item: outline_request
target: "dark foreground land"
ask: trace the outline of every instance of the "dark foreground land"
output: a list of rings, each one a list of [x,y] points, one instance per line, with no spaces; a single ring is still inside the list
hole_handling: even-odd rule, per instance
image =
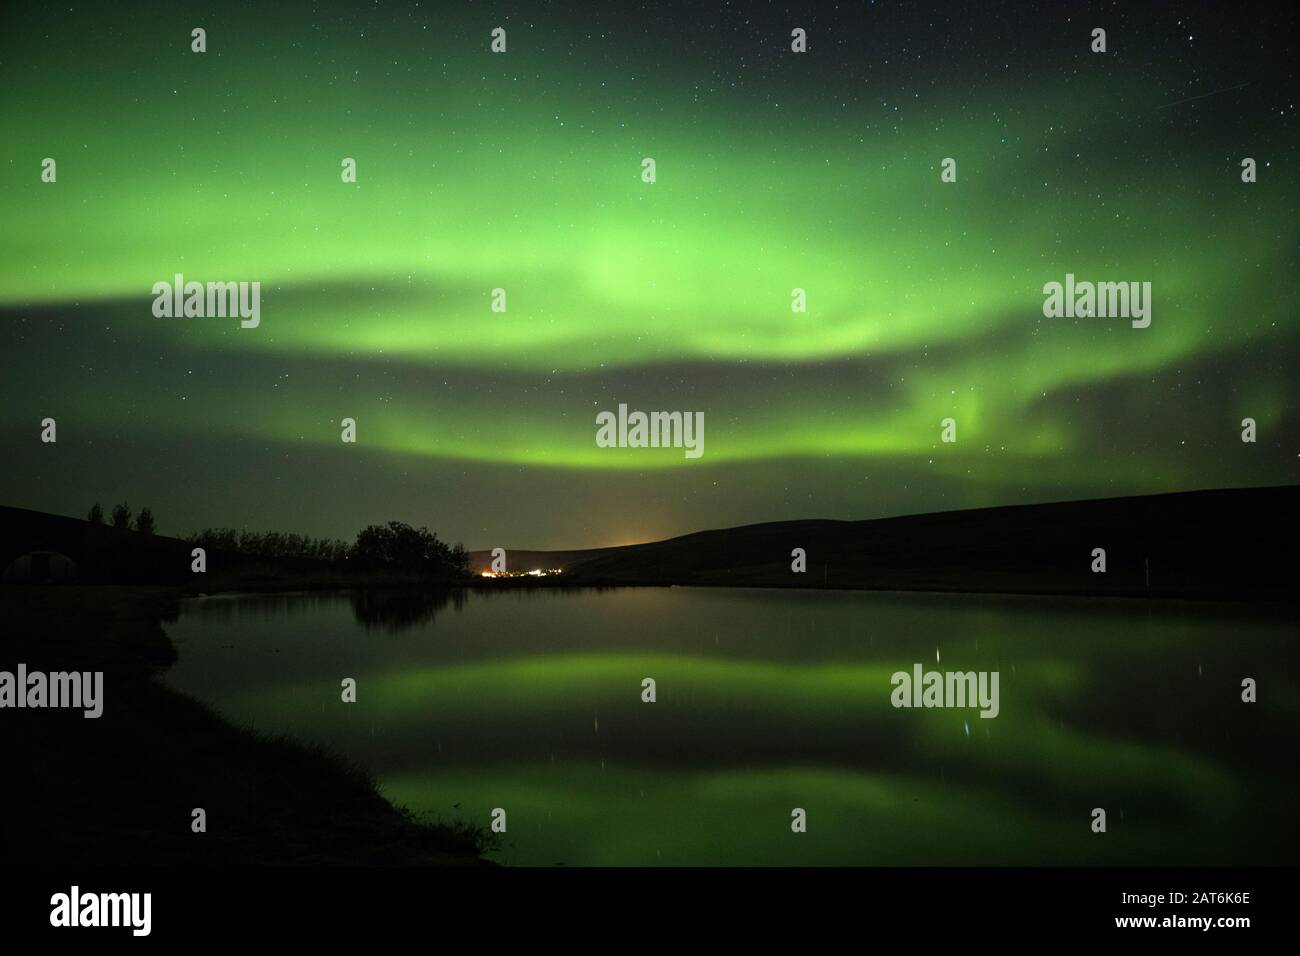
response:
[[[599,583],[945,591],[1191,599],[1295,600],[1300,597],[1299,485],[1269,488],[1218,490],[970,510],[863,521],[802,520],[700,532],[669,540],[590,552],[565,552],[549,561],[565,568],[566,583]],[[790,565],[795,547],[806,552],[806,572],[794,574]],[[1106,550],[1106,573],[1093,573],[1093,549]],[[534,551],[528,557],[543,566],[548,554]],[[483,558],[472,552],[471,567]]]
[[[105,672],[105,714],[89,721],[77,710],[0,709],[0,864],[63,863],[479,864],[486,834],[463,827],[425,824],[384,801],[370,780],[324,753],[234,728],[200,704],[161,685],[153,675],[173,662],[175,651],[163,628],[184,592],[397,587],[415,599],[433,592],[418,575],[362,573],[317,561],[264,561],[214,552],[205,575],[190,572],[190,544],[176,539],[103,529],[80,520],[0,507],[0,559],[7,583],[36,567],[32,553],[55,552],[67,558],[40,561],[40,568],[75,567],[75,584],[5,584],[0,589],[0,670]],[[807,520],[702,532],[662,542],[585,552],[512,552],[515,559],[564,570],[554,578],[472,579],[458,583],[490,588],[610,585],[683,585],[952,591],[1295,601],[1300,595],[1300,549],[1296,548],[1300,486],[1199,492],[965,511],[858,522]],[[394,613],[391,602],[371,602],[362,591],[357,613],[382,624],[395,613],[423,614],[427,599]],[[207,833],[191,832],[191,811],[198,806],[207,811]],[[1094,548],[1106,549],[1106,574],[1092,572]],[[804,573],[790,569],[796,547],[807,553]]]
[[[160,623],[175,614],[177,592],[167,587],[6,587],[0,590],[0,670],[13,671],[20,661],[31,671],[104,671],[104,713],[99,719],[85,719],[80,710],[0,709],[0,750],[5,764],[0,786],[0,865],[296,864],[480,865],[483,834],[466,828],[425,824],[386,802],[363,773],[348,768],[328,755],[285,740],[264,737],[232,727],[202,705],[161,685],[152,675],[174,660],[175,651]],[[207,833],[191,832],[191,811],[198,806],[207,811]]]
[[[90,526],[83,520],[0,506],[0,567],[33,552],[55,552],[70,558],[80,584],[176,585],[187,592],[484,588],[685,585],[957,592],[1228,600],[1297,600],[1300,575],[1300,485],[1276,487],[1215,490],[966,510],[858,521],[807,519],[704,531],[658,542],[590,550],[541,551],[507,547],[507,570],[560,569],[563,573],[546,577],[483,578],[492,557],[485,551],[469,552],[469,575],[437,578],[406,568],[369,569],[309,559],[268,559],[210,550],[205,574],[191,573],[191,545],[183,540]],[[1093,572],[1094,548],[1105,550],[1106,573]],[[803,573],[792,570],[795,548],[807,556]]]

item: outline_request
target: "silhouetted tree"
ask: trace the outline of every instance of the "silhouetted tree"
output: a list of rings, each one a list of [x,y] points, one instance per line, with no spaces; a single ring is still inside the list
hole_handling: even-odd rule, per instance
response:
[[[95,503],[90,510],[87,521],[92,525],[102,526],[104,523],[104,514],[102,508],[99,503]]]
[[[124,503],[114,506],[111,517],[113,528],[124,531],[130,529],[131,519],[131,513],[127,504]]]
[[[147,535],[152,535],[155,530],[155,521],[150,509],[146,505],[139,513],[136,518],[135,527],[138,532]]]
[[[353,559],[362,565],[374,568],[455,574],[464,574],[468,567],[468,556],[463,547],[453,550],[425,527],[415,528],[402,522],[391,521],[384,525],[371,525],[359,532],[352,551]]]

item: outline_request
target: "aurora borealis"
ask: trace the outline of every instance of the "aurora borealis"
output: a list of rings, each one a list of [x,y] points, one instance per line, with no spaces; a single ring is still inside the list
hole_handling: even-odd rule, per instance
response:
[[[1282,13],[1201,5],[1078,13],[847,4],[817,10],[737,4],[696,16],[693,6],[538,5],[527,15],[488,5],[338,9],[290,4],[272,11],[171,4],[121,12],[8,4],[0,18],[0,320],[4,321],[1,503],[80,516],[93,501],[150,504],[166,534],[225,524],[348,537],[370,521],[408,520],[472,547],[564,548],[620,544],[720,526],[801,517],[856,518],[984,505],[1294,482],[1300,447],[1293,374],[1300,356],[1295,107]],[[619,405],[704,412],[709,450],[697,461],[671,450],[597,448],[594,417]],[[1121,320],[1043,318],[1041,287],[1066,275],[1152,283],[1153,324],[1140,331]],[[214,318],[154,318],[150,288],[180,272],[198,281],[260,281],[261,326]],[[1091,27],[1108,28],[1110,52],[1089,53]],[[808,29],[809,53],[788,52],[793,26]],[[488,52],[494,26],[508,30],[508,52]],[[57,445],[39,442],[44,417],[58,420]],[[791,289],[807,289],[808,313],[791,314]],[[356,418],[358,443],[339,442],[342,418]],[[189,52],[194,26],[207,29],[208,53]],[[1259,422],[1258,444],[1239,441],[1245,416]],[[940,443],[940,420],[957,420],[957,444]],[[1258,182],[1241,182],[1241,158],[1257,159]],[[339,181],[344,157],[357,159],[357,183]],[[508,290],[508,312],[490,311],[492,289]],[[40,181],[42,158],[57,160],[57,183]],[[957,182],[939,181],[943,158],[957,159]],[[656,159],[657,182],[640,181],[642,158]]]

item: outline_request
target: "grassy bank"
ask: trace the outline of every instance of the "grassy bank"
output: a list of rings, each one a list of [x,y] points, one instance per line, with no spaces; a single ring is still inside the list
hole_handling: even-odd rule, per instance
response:
[[[272,864],[481,865],[484,833],[461,827],[422,822],[385,801],[365,773],[347,767],[329,755],[283,739],[268,738],[231,726],[203,705],[162,685],[153,676],[175,659],[175,651],[161,624],[177,612],[175,589],[139,587],[7,587],[0,590],[0,670],[14,671],[21,661],[30,671],[104,671],[103,716],[86,720],[80,710],[0,709],[0,744],[7,770],[0,792],[0,862],[8,864]],[[207,833],[191,832],[192,810],[206,810]]]

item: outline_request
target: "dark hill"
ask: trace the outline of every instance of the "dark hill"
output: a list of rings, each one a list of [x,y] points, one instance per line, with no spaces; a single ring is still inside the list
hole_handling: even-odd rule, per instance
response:
[[[18,557],[36,552],[54,552],[71,558],[76,568],[76,582],[83,584],[108,585],[193,585],[197,579],[191,570],[191,543],[179,539],[91,524],[85,520],[0,505],[0,573]],[[206,553],[207,575],[202,580],[205,587],[215,590],[225,587],[260,587],[279,582],[281,586],[321,576],[330,569],[326,563],[307,559],[261,559],[233,552],[210,549]]]
[[[1124,595],[1171,597],[1227,597],[1297,599],[1297,519],[1300,485],[1268,488],[1220,490],[970,510],[863,521],[800,520],[700,532],[660,542],[610,549],[586,558],[576,557],[566,570],[567,580],[618,583]],[[806,573],[791,572],[792,549],[803,548],[808,556]],[[1091,572],[1093,548],[1106,549],[1107,573]]]
[[[77,579],[83,583],[118,584],[166,584],[184,582],[190,575],[190,545],[177,539],[118,530],[104,525],[92,525],[84,520],[10,507],[0,507],[0,572],[17,557],[33,552],[50,551],[65,555],[75,562]]]

